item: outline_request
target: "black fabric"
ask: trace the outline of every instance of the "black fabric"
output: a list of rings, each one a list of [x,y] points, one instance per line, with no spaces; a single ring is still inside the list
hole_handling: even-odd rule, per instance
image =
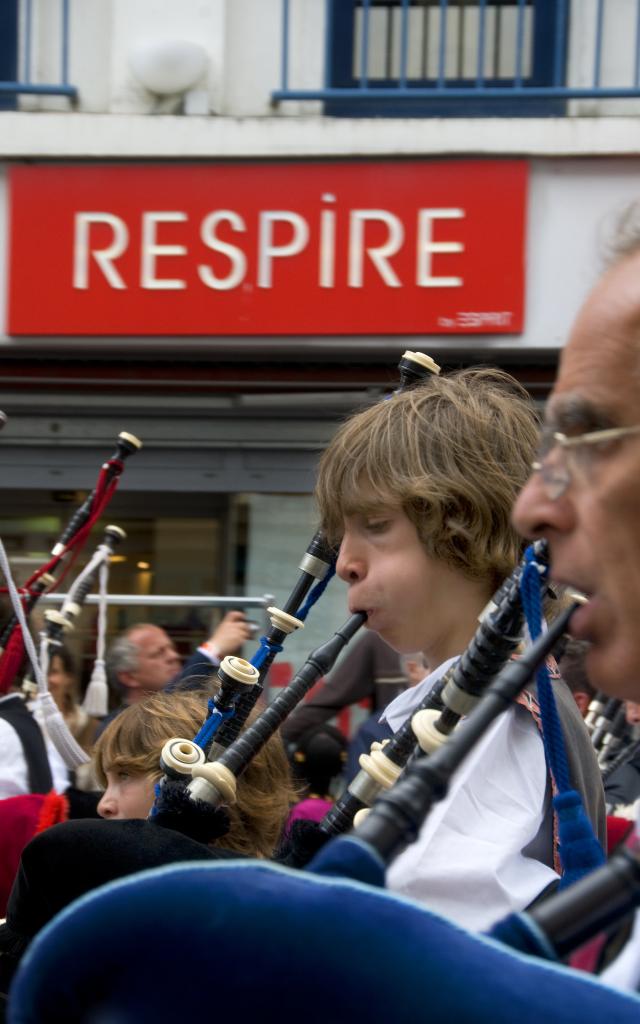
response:
[[[214,663],[205,655],[199,651],[195,651],[187,660],[178,674],[165,688],[165,692],[200,690],[217,678],[219,663]]]
[[[175,862],[233,857],[233,853],[220,849],[212,849],[181,834],[144,820],[104,820],[80,819],[55,825],[34,838],[24,849],[15,883],[8,902],[7,923],[20,934],[32,936],[53,916],[74,899],[94,888],[113,880],[149,868]]]
[[[274,855],[274,860],[288,867],[297,868],[304,868],[329,840],[329,836],[320,830],[319,823],[305,819],[297,819],[291,825],[287,833],[283,838]]]
[[[15,731],[22,746],[27,768],[30,793],[46,794],[53,788],[53,780],[44,739],[40,728],[20,695],[15,694],[0,702],[0,718],[4,719]]]
[[[228,833],[230,826],[229,814],[224,807],[214,807],[202,800],[193,800],[188,793],[186,784],[182,781],[166,779],[162,783],[155,805],[153,820],[154,824],[175,830],[201,843],[212,843],[216,840],[222,838]]]
[[[80,819],[59,824],[47,829],[28,843],[23,852],[17,876],[8,902],[6,924],[0,926],[0,990],[5,992],[20,959],[30,941],[44,925],[66,906],[84,894],[106,883],[146,869],[180,862],[238,858],[238,854],[222,848],[211,849],[181,834],[144,820],[104,820]]]
[[[620,805],[631,805],[640,795],[640,752],[612,773],[605,782],[605,799],[608,806],[613,807]]]

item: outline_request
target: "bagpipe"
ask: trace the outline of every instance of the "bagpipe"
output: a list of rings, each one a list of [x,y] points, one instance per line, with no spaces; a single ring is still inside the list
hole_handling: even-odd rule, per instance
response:
[[[607,783],[616,771],[634,759],[640,751],[640,739],[635,729],[627,722],[625,701],[617,698],[608,698],[605,694],[597,692],[589,704],[585,720],[602,774],[603,783]],[[607,802],[608,811],[613,809],[613,803]]]
[[[370,753],[360,758],[361,770],[318,826],[319,835],[312,846],[317,847],[322,839],[341,834],[350,828],[359,814],[370,806],[380,793],[393,785],[416,748],[416,740],[425,752],[433,751],[443,743],[458,723],[477,703],[486,687],[514,653],[521,641],[524,616],[520,592],[520,584],[524,563],[521,562],[495,594],[481,618],[477,631],[463,655],[427,695],[413,714],[384,745],[374,744]],[[309,831],[298,849],[293,842],[287,863],[293,866],[304,866],[309,854]],[[546,543],[541,541],[536,544],[536,556],[541,565],[547,562]]]
[[[607,863],[578,881],[568,889],[545,900],[527,912],[510,915],[493,926],[490,934],[512,947],[545,959],[560,960],[567,957],[597,935],[604,933],[625,923],[640,904],[640,841],[635,832],[628,842],[611,856]]]
[[[467,716],[464,729],[457,729],[428,756],[417,756],[392,789],[381,794],[352,836],[340,836],[322,850],[311,864],[312,870],[341,856],[342,848],[348,860],[353,844],[357,844],[357,859],[361,861],[365,850],[370,859],[369,873],[381,864],[387,865],[416,837],[420,826],[434,803],[445,797],[452,775],[500,713],[508,709],[524,687],[540,663],[544,661],[564,632],[575,609],[574,604],[554,619],[547,630],[520,657],[510,662],[488,685],[483,696]]]
[[[491,722],[507,708],[566,627],[570,608],[517,658],[502,669],[460,728],[428,758],[412,760],[400,781],[377,800],[363,824],[351,834],[332,839],[304,872],[260,861],[224,861],[169,865],[119,880],[89,894],[60,913],[34,940],[13,981],[8,1008],[8,1024],[41,1024],[62,1019],[80,1022],[115,1020],[122,1024],[209,1013],[214,998],[216,1011],[244,1020],[256,1012],[269,1021],[295,1010],[311,1022],[353,1024],[354,1020],[449,1023],[536,1024],[545,1017],[561,1024],[600,1024],[601,1019],[626,1024],[639,1020],[640,1000],[559,964],[550,939],[543,959],[522,951],[503,925],[499,936],[474,935],[414,903],[383,890],[385,865],[414,837],[431,805],[445,794],[451,775]],[[542,935],[544,911],[547,922],[571,919],[572,911],[560,914],[558,900],[584,899],[585,885],[611,871],[610,865],[528,914]],[[83,950],[82,966],[69,971],[69,949]],[[158,970],[158,940],[161,936],[167,970]]]
[[[596,691],[588,706],[584,720],[601,769],[602,780],[605,785],[618,769],[622,768],[634,759],[640,754],[640,737],[637,730],[628,723],[626,715],[626,702],[618,698],[611,698],[601,691]],[[616,804],[620,802],[610,797],[607,801],[607,813],[614,812]]]
[[[74,768],[89,761],[89,756],[76,742],[70,733],[49,691],[47,682],[49,662],[57,647],[62,645],[64,636],[73,630],[87,598],[99,575],[101,596],[99,616],[103,621],[98,630],[99,646],[97,662],[87,692],[85,706],[96,700],[96,689],[101,683],[105,692],[107,678],[99,680],[95,672],[100,668],[100,647],[104,641],[106,585],[109,562],[116,548],[126,537],[125,531],[116,525],[110,524],[105,527],[103,538],[85,567],[72,584],[59,611],[49,609],[44,613],[45,627],[41,634],[40,653],[36,679],[35,711],[42,714],[45,726],[53,742],[69,768]],[[102,713],[106,714],[107,707],[106,691],[101,701]]]
[[[611,698],[606,701],[601,712],[596,719],[591,734],[592,743],[599,756],[599,761],[603,750],[612,742],[611,730],[618,724],[620,711],[624,709],[624,702],[617,698]]]
[[[138,438],[128,432],[121,432],[118,436],[114,453],[102,464],[95,487],[74,513],[50,552],[50,558],[32,574],[18,591],[18,607],[12,593],[13,613],[0,634],[0,694],[7,692],[21,668],[25,655],[26,634],[22,612],[30,613],[42,595],[55,589],[69,572],[93,527],[105,510],[115,492],[127,458],[139,451],[142,445]],[[11,593],[8,559],[4,559],[4,572],[7,579],[7,587]]]

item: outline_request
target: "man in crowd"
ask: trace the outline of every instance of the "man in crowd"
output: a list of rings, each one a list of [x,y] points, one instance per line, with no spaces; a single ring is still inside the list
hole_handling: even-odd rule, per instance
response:
[[[225,615],[208,640],[201,645],[182,667],[180,657],[171,639],[164,629],[150,623],[136,624],[117,637],[110,647],[107,657],[107,672],[110,685],[121,693],[121,704],[100,723],[98,735],[102,733],[111,720],[124,708],[139,701],[151,693],[166,689],[189,689],[191,680],[201,683],[202,679],[215,671],[224,657],[237,651],[251,636],[251,627],[242,611],[230,611]]]
[[[533,473],[516,503],[513,522],[526,538],[546,537],[550,546],[552,579],[582,591],[587,600],[573,616],[570,627],[575,638],[590,642],[585,664],[591,684],[612,696],[637,701],[640,697],[640,502],[640,206],[630,213],[616,258],[593,289],[577,317],[561,359],[557,380],[548,402],[540,452]],[[612,983],[636,989],[640,980],[640,929],[636,926],[632,939],[606,976]]]

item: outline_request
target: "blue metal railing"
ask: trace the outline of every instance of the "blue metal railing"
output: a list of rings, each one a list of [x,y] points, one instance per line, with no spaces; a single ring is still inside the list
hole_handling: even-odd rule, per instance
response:
[[[629,22],[623,36],[628,53],[607,34],[613,18],[620,18],[620,10],[610,6],[611,0],[596,0],[595,10],[561,0],[469,0],[462,4],[449,0],[325,0],[324,81],[316,87],[292,85],[291,67],[295,35],[290,28],[296,0],[283,0],[281,34],[281,85],[271,93],[274,103],[290,100],[348,101],[352,109],[368,103],[368,113],[373,113],[372,101],[393,101],[398,108],[403,102],[455,100],[486,100],[489,114],[494,100],[564,100],[590,98],[640,98],[640,0],[625,7]],[[592,73],[588,73],[589,55],[582,52],[575,57],[576,69],[567,70],[572,25],[579,17],[583,34],[593,39]],[[609,70],[606,77],[602,67],[607,56]],[[614,64],[616,84],[610,81]]]
[[[33,69],[34,57],[34,19],[33,0],[21,0],[22,29],[20,42],[16,39],[16,51],[19,46],[19,78],[15,81],[0,81],[0,94],[18,95],[24,94],[60,95],[76,98],[77,88],[69,83],[69,39],[70,31],[69,0],[60,0],[59,23],[60,44],[58,81],[46,83],[34,81]]]

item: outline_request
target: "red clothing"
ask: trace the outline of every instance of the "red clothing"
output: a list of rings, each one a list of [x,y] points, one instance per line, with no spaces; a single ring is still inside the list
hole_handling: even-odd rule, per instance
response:
[[[47,794],[24,794],[0,800],[0,918],[5,916],[9,896],[18,867],[22,851],[28,842],[38,833],[49,826],[68,819],[68,804],[66,798],[52,791]]]

